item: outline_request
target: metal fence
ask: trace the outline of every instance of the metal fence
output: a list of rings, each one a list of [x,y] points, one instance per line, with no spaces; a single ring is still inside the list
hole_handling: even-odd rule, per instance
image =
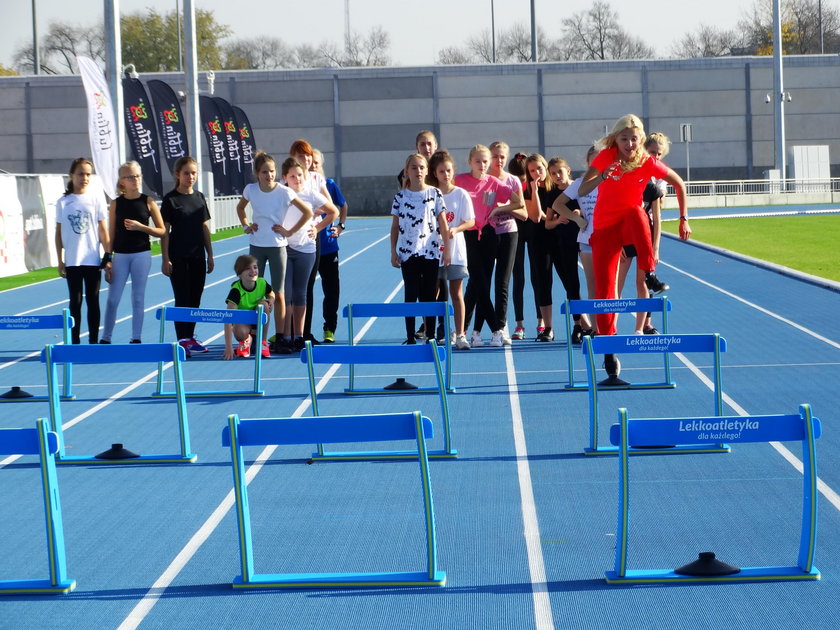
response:
[[[840,178],[821,179],[768,179],[740,180],[696,181],[687,182],[687,191],[689,196],[740,195],[810,193],[825,193],[840,192]],[[669,194],[673,194],[673,188],[669,186]]]

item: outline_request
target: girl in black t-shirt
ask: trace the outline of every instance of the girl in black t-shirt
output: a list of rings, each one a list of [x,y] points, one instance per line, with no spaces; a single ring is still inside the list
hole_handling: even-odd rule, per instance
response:
[[[198,178],[197,161],[191,157],[181,157],[175,165],[176,188],[164,197],[161,210],[165,230],[161,241],[162,261],[162,273],[171,279],[176,307],[199,307],[207,273],[213,272],[214,264],[209,226],[210,216],[204,195],[193,188]],[[194,334],[195,322],[175,322],[175,328],[179,343],[185,350],[188,358],[192,352],[208,352],[206,348],[197,341]]]

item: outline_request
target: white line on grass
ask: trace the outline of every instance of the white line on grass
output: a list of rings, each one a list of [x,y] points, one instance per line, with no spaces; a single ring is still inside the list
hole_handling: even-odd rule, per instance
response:
[[[803,463],[788,449],[781,442],[773,441],[768,443],[789,463],[801,474],[803,474],[804,468]],[[698,379],[706,385],[710,390],[714,391],[714,383],[695,365],[681,353],[677,352],[673,355],[690,369]],[[822,479],[818,477],[818,488],[820,493],[838,510],[840,510],[840,495],[829,486]],[[737,413],[741,416],[750,416],[748,412],[727,394],[723,393],[723,400]]]
[[[553,630],[554,624],[549,595],[547,589],[545,568],[541,545],[541,539],[532,485],[525,434],[518,393],[518,385],[511,347],[505,347],[505,357],[515,450],[517,459],[517,473],[519,484],[522,514],[535,618],[535,627],[539,630]]]
[[[117,630],[134,630],[141,624],[163,594],[232,508],[234,504],[234,493],[232,489],[187,543],[119,626]],[[246,470],[246,484],[251,482],[277,447],[268,445],[260,454],[253,464]],[[338,370],[341,364],[333,364],[319,381],[315,391],[320,392]],[[293,413],[292,417],[299,417],[311,405],[311,400],[307,397]],[[360,340],[377,318],[369,318],[356,337],[355,342]],[[404,283],[400,282],[384,302],[389,303],[396,295]]]

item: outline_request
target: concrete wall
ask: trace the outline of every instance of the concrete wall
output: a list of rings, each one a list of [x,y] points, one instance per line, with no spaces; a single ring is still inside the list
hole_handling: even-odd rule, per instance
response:
[[[433,129],[464,170],[469,147],[499,139],[507,141],[513,150],[565,156],[575,168],[581,167],[587,147],[621,115],[633,111],[645,120],[648,131],[662,131],[676,141],[666,161],[685,177],[688,157],[691,180],[758,178],[774,164],[773,107],[765,103],[765,95],[772,90],[772,59],[763,56],[719,59],[567,63],[409,68],[329,69],[301,71],[244,71],[216,73],[215,93],[248,112],[259,147],[280,158],[295,138],[303,137],[324,151],[328,173],[335,173],[354,214],[385,214],[396,187],[396,177],[420,129]],[[0,78],[0,168],[11,172],[64,173],[73,157],[89,153],[84,96],[78,76]],[[836,54],[785,58],[785,88],[794,98],[786,107],[787,145],[828,144],[834,176],[840,175],[840,58]],[[692,123],[694,140],[688,148],[678,141],[680,123]],[[159,74],[140,77],[163,79],[176,90],[183,88],[181,75]],[[200,88],[208,88],[202,73]]]

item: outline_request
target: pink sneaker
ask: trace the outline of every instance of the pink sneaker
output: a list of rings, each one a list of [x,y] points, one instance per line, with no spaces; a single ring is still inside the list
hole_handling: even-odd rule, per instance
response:
[[[267,341],[262,341],[262,346],[261,351],[262,357],[267,358],[271,356],[269,345]]]

